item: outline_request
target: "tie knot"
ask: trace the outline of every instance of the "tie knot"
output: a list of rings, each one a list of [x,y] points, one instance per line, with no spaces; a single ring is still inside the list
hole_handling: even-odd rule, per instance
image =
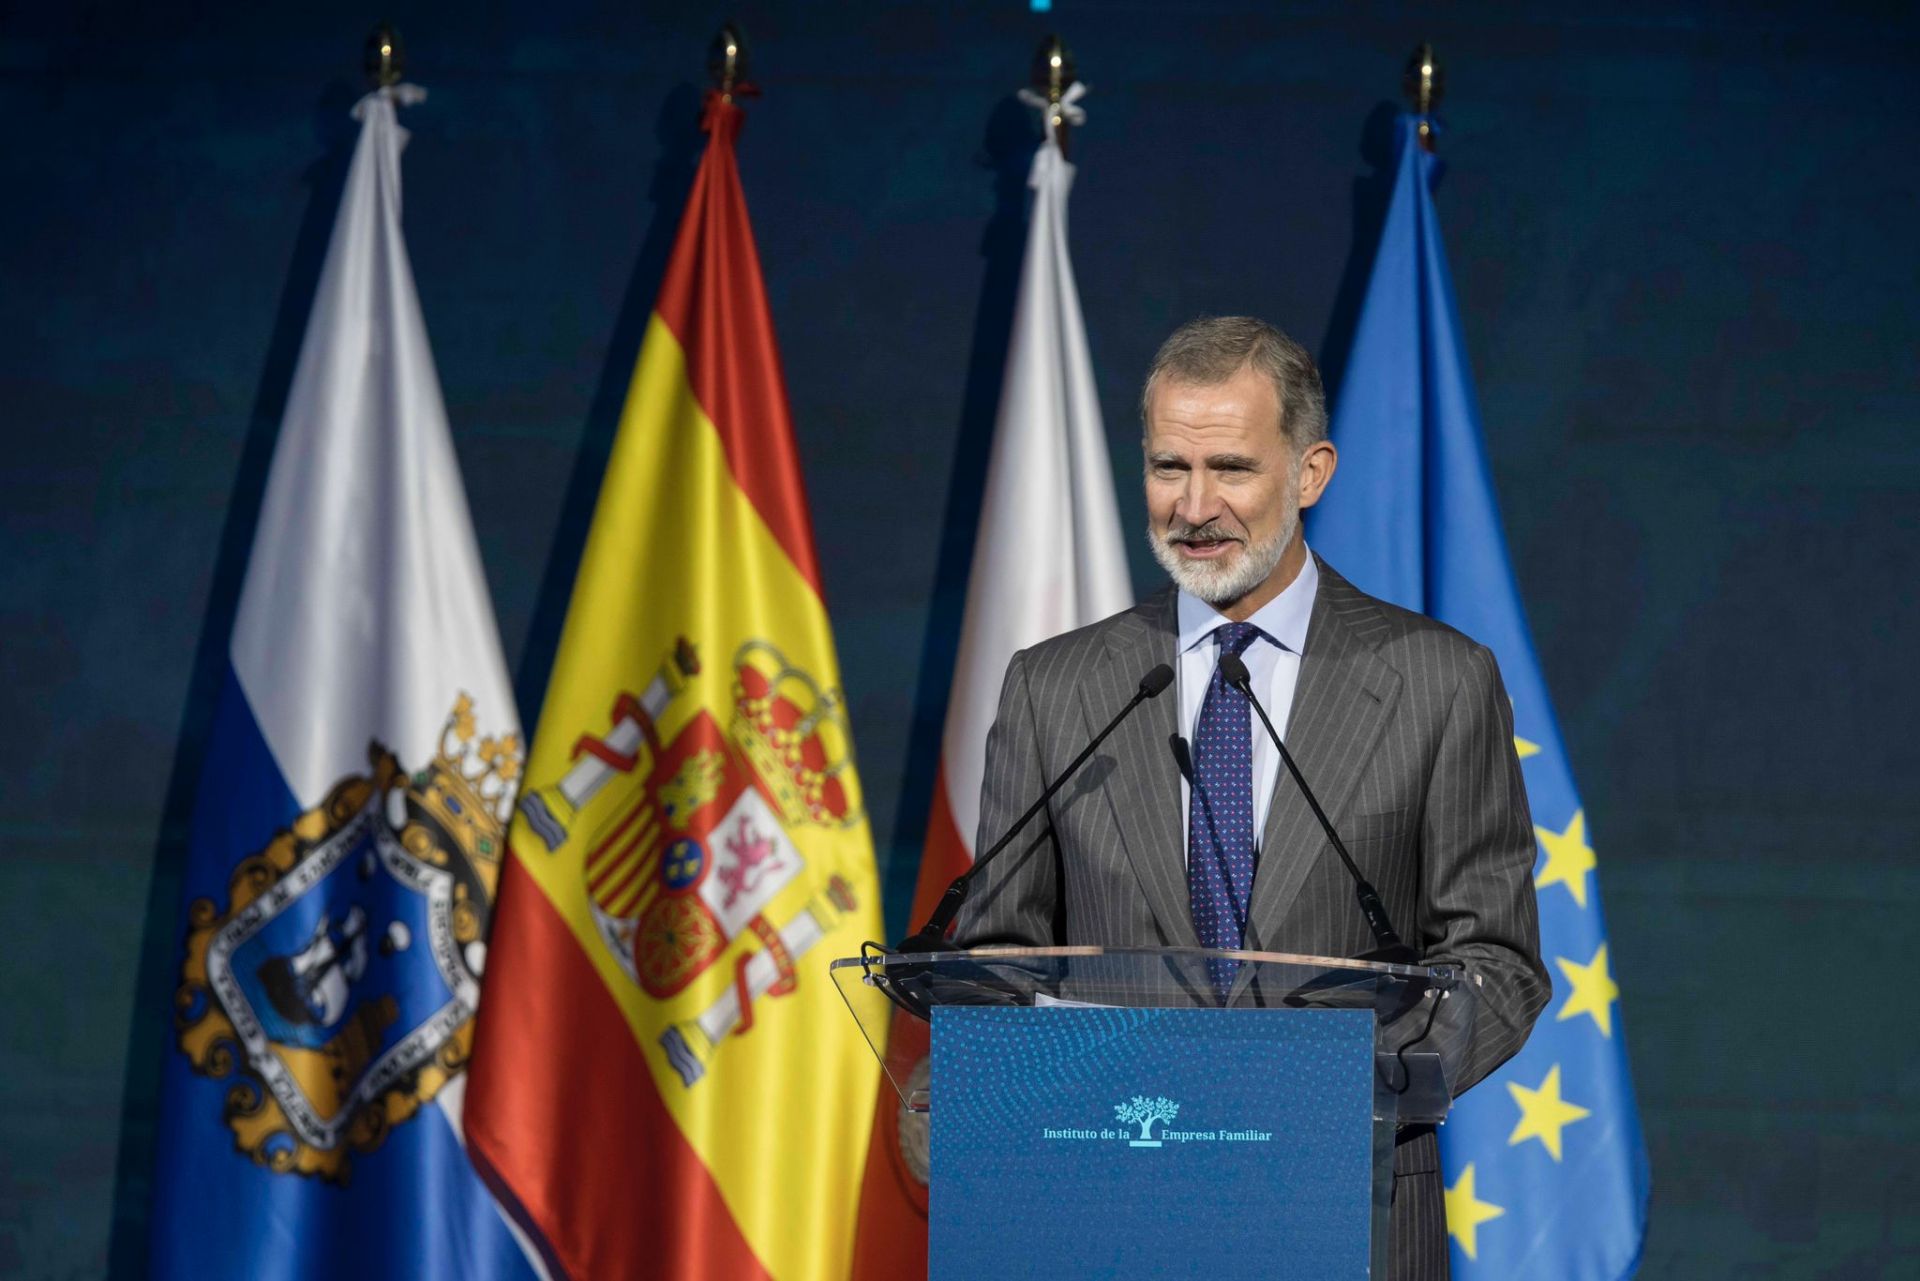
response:
[[[1255,625],[1245,622],[1229,622],[1217,628],[1214,635],[1222,652],[1241,655],[1261,633]]]

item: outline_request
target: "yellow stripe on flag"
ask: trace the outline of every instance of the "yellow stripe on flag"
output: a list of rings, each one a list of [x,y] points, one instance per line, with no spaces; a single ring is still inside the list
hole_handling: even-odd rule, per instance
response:
[[[593,913],[585,864],[595,824],[610,832],[621,811],[599,796],[581,812],[581,835],[551,852],[521,813],[511,838],[523,864],[565,920],[617,1003],[652,1069],[651,1085],[709,1169],[742,1234],[768,1270],[781,1279],[839,1279],[847,1265],[879,1070],[828,975],[828,962],[882,935],[879,892],[865,810],[845,826],[788,820],[783,828],[806,867],[760,910],[766,924],[781,929],[812,911],[826,932],[795,958],[795,990],[752,1001],[750,1030],[713,1044],[701,1079],[685,1084],[661,1050],[661,1037],[676,1025],[697,1042],[693,1022],[734,994],[739,961],[767,951],[763,938],[744,928],[678,992],[656,1000],[622,968]],[[697,649],[700,667],[657,720],[658,738],[668,744],[704,712],[727,730],[736,704],[735,656],[750,642],[765,642],[837,700],[840,675],[825,608],[731,475],[719,435],[694,398],[679,342],[656,314],[647,332],[583,558],[526,772],[529,787],[547,786],[569,773],[580,735],[605,733],[616,696],[641,696],[682,637]],[[641,855],[630,828],[592,871]],[[643,856],[656,869],[673,833],[666,831]],[[837,876],[852,906],[828,901]],[[647,876],[644,899],[658,899],[658,877]]]

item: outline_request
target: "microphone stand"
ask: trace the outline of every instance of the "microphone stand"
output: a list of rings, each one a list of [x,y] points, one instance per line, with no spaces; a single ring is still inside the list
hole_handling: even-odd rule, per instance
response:
[[[1143,676],[1133,697],[1065,768],[1040,796],[987,851],[981,854],[967,870],[953,880],[923,928],[902,940],[893,951],[897,953],[955,951],[946,934],[968,895],[972,881],[1046,805],[1116,728],[1142,703],[1162,693],[1173,681],[1173,667],[1163,662]]]
[[[1354,959],[1416,965],[1419,959],[1413,949],[1403,942],[1392,926],[1378,892],[1361,873],[1252,689],[1250,675],[1243,660],[1236,654],[1225,652],[1220,655],[1219,669],[1227,684],[1247,698],[1326,836],[1354,882],[1358,905],[1378,945],[1377,949]]]

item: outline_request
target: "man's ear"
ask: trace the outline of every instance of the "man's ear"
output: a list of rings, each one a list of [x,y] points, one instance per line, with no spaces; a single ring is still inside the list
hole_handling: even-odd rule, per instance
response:
[[[1334,475],[1338,459],[1337,449],[1328,441],[1323,440],[1308,446],[1302,453],[1299,470],[1299,506],[1304,509],[1317,503]]]

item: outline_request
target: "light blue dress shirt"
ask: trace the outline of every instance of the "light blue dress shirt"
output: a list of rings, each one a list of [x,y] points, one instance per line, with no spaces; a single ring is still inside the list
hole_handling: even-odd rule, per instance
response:
[[[1284,739],[1319,578],[1317,566],[1309,550],[1303,566],[1291,584],[1248,619],[1261,633],[1243,654],[1253,688],[1280,736]],[[1183,591],[1177,593],[1179,720],[1182,735],[1191,743],[1219,653],[1212,632],[1230,620],[1210,605]],[[1255,842],[1257,851],[1282,764],[1256,714],[1251,720]],[[1191,787],[1181,778],[1182,834],[1187,831]]]

